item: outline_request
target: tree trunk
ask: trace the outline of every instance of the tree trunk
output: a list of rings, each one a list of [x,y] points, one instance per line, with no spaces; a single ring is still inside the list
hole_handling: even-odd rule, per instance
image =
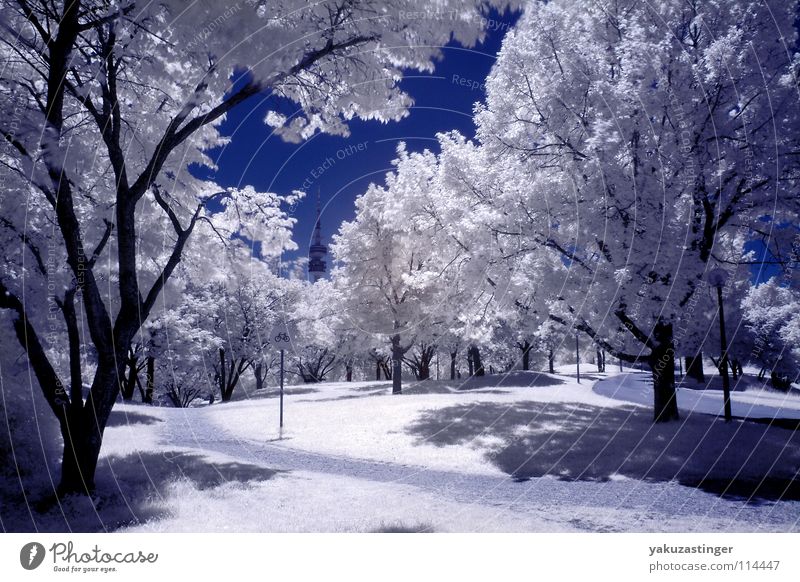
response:
[[[116,355],[116,362],[113,361],[114,355],[109,356],[113,360],[99,363],[92,386],[85,403],[74,403],[64,409],[64,414],[59,419],[64,446],[62,461],[61,479],[57,489],[58,495],[76,494],[91,495],[95,488],[95,473],[101,448],[104,430],[120,388],[120,379],[124,378],[125,364],[125,352]],[[100,399],[96,399],[97,394],[101,395]]]
[[[457,350],[450,353],[450,379],[455,381],[456,377],[456,364]]]
[[[421,362],[418,368],[418,380],[428,380],[430,377],[430,367],[429,363],[425,362]]]
[[[653,338],[655,345],[649,358],[652,371],[654,386],[654,421],[660,423],[679,419],[675,388],[673,330],[672,324],[660,321],[654,326]]]
[[[423,343],[419,347],[417,352],[411,359],[406,359],[406,363],[411,367],[416,379],[422,381],[430,379],[431,371],[431,365],[436,353],[436,348],[432,345],[427,345]]]
[[[603,354],[601,350],[600,349],[596,349],[596,362],[597,368],[599,373],[605,372],[605,368],[603,358]]]
[[[128,373],[122,388],[122,397],[124,401],[131,401],[133,397],[136,388],[138,376],[138,358],[130,353],[127,361]]]
[[[388,361],[390,361],[391,360],[386,360],[381,363],[381,366],[383,370],[384,378],[386,380],[391,380],[392,378],[392,369],[389,365]]]
[[[402,390],[402,363],[403,353],[400,335],[397,334],[391,337],[392,349],[392,394],[401,394]]]
[[[532,346],[529,341],[526,340],[523,344],[518,344],[518,345],[522,351],[522,370],[526,371],[530,370],[530,353]]]
[[[741,364],[738,359],[734,359],[730,361],[730,365],[732,373],[732,377],[735,382],[739,377],[742,373],[742,368]]]
[[[554,366],[554,357],[555,359],[554,350],[549,348],[548,353],[548,359],[549,373],[553,374],[555,373]]]
[[[348,382],[352,382],[353,376],[353,365],[349,363],[345,363],[346,375],[346,381]]]
[[[254,366],[254,374],[256,385],[256,390],[262,390],[264,386],[264,381],[265,375],[262,376],[263,367],[263,363],[260,362]]]
[[[476,376],[485,376],[485,371],[482,364],[479,349],[477,346],[471,346],[470,351],[472,355],[471,359],[473,368],[472,373]]]
[[[381,362],[380,360],[376,360],[376,381],[380,381],[381,379],[381,373],[382,369]]]
[[[153,404],[154,388],[154,365],[155,359],[152,355],[147,357],[146,374],[146,387],[143,402],[147,404]]]
[[[699,352],[693,356],[686,356],[684,361],[685,365],[685,375],[688,377],[693,379],[699,383],[706,383],[702,360],[702,352]]]
[[[102,442],[102,435],[93,419],[86,418],[88,410],[84,409],[78,410],[69,410],[65,418],[62,422],[61,432],[64,443],[64,448],[62,458],[61,477],[57,490],[59,497],[71,494],[91,495],[95,488],[94,478]]]
[[[226,365],[226,357],[224,348],[218,348],[219,364],[218,362],[219,368],[217,371],[216,376],[218,387],[221,397],[221,402],[227,402],[225,391],[226,381],[226,374],[227,370]]]

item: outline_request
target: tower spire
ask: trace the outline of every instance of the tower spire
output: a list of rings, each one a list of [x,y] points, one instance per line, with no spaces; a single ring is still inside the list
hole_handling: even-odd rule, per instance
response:
[[[316,218],[314,238],[314,244],[320,246],[322,245],[321,236],[321,213],[320,192],[318,188],[317,199],[316,214]]]
[[[320,278],[324,277],[326,272],[326,263],[325,259],[328,251],[326,246],[322,243],[321,222],[321,209],[320,192],[318,188],[317,198],[316,219],[312,243],[309,248],[309,254],[308,271],[309,277],[313,283],[317,282]]]

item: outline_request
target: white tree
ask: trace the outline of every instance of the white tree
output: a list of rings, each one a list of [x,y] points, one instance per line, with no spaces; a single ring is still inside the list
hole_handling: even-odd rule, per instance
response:
[[[550,316],[587,334],[610,352],[630,360],[638,356],[610,343],[621,324],[652,366],[654,382],[654,416],[658,422],[678,418],[673,374],[675,337],[687,333],[677,326],[682,314],[691,316],[693,302],[704,287],[707,266],[727,262],[720,250],[739,249],[764,229],[765,221],[778,224],[796,219],[798,204],[796,195],[798,117],[796,75],[790,64],[796,41],[794,2],[735,1],[634,3],[558,1],[529,4],[516,29],[507,34],[499,59],[487,81],[488,103],[477,113],[478,137],[494,175],[486,205],[494,210],[500,242],[523,238],[517,249],[558,256],[562,266],[552,271],[562,289],[551,305]]]
[[[330,250],[340,265],[333,273],[334,280],[348,302],[347,313],[353,327],[367,334],[388,337],[391,346],[393,393],[401,393],[403,358],[419,337],[427,333],[427,329],[438,321],[442,307],[451,305],[464,253],[456,246],[446,244],[448,233],[431,214],[432,199],[430,195],[436,175],[435,157],[432,153],[408,154],[402,144],[398,147],[397,171],[387,174],[385,188],[372,184],[356,202],[357,212],[355,220],[342,225]]]
[[[772,382],[783,389],[788,388],[788,381],[796,381],[800,367],[800,301],[800,292],[782,284],[778,277],[773,277],[768,282],[752,287],[742,302],[745,321],[754,338],[752,353],[754,359],[763,367],[760,375],[770,372]]]
[[[300,378],[307,383],[323,382],[333,370],[341,363],[347,367],[353,356],[354,338],[342,311],[344,304],[341,292],[330,281],[323,279],[313,284],[304,284],[289,316],[296,330],[292,337],[292,364]]]
[[[227,112],[249,99],[277,95],[299,104],[299,113],[289,120],[272,111],[265,119],[288,139],[303,139],[320,130],[344,135],[349,118],[392,120],[404,116],[411,99],[398,88],[403,69],[432,69],[432,59],[451,38],[468,45],[480,37],[480,2],[442,0],[437,7],[455,16],[447,19],[407,19],[396,16],[414,11],[412,0],[378,1],[331,0],[310,4],[297,0],[268,3],[258,0],[234,6],[204,0],[189,7],[177,0],[141,4],[136,2],[17,0],[0,5],[0,55],[3,60],[0,106],[3,111],[2,171],[6,186],[22,203],[1,205],[3,237],[17,241],[14,248],[4,247],[4,264],[0,282],[0,307],[15,313],[14,327],[52,411],[58,418],[65,444],[59,492],[91,492],[104,429],[117,396],[129,348],[175,270],[199,221],[216,219],[206,208],[213,202],[242,205],[241,228],[273,233],[258,239],[288,245],[287,218],[272,203],[273,197],[251,191],[229,190],[195,180],[186,170],[191,163],[212,165],[204,151],[225,141],[217,129]],[[90,342],[96,363],[89,391],[83,392],[80,345]],[[47,329],[47,310],[52,303],[62,318]],[[63,381],[65,370],[54,354],[64,354],[70,382]],[[141,254],[150,250],[157,261],[145,263]],[[81,323],[86,325],[90,337],[80,336]]]

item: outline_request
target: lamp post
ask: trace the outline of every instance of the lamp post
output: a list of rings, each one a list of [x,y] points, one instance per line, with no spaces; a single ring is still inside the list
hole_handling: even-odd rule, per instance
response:
[[[709,284],[717,289],[717,293],[720,331],[721,353],[720,367],[722,375],[724,399],[724,415],[726,423],[732,421],[732,415],[730,397],[730,382],[728,370],[728,345],[725,326],[722,290],[727,281],[728,275],[724,269],[716,268],[709,272],[707,276]]]

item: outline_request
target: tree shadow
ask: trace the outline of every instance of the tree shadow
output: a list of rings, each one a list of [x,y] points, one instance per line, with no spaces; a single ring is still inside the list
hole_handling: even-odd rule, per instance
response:
[[[604,481],[620,476],[646,481],[673,481],[729,498],[744,499],[751,503],[782,500],[800,500],[800,484],[796,479],[800,466],[800,433],[756,423],[737,421],[727,424],[714,416],[695,414],[674,423],[653,424],[651,412],[643,407],[606,408],[576,403],[545,403],[528,401],[509,405],[487,402],[425,411],[405,430],[418,438],[417,443],[443,447],[452,445],[482,447],[493,464],[518,481],[548,475],[565,480]],[[495,441],[476,437],[499,437],[503,444],[493,447],[483,443]]]
[[[138,412],[134,412],[117,410],[112,410],[107,423],[106,427],[114,427],[132,425],[136,424],[151,425],[159,422],[163,422],[163,420],[155,416]]]
[[[363,391],[369,392],[370,391],[382,391],[391,390],[391,381],[376,381],[378,382],[367,384],[362,386],[358,386],[348,387],[349,390],[354,391],[362,392]]]
[[[685,375],[676,379],[676,387],[700,391],[704,390],[723,391],[723,381],[722,377],[718,375],[712,376],[708,375],[705,381],[699,383],[696,379]],[[754,377],[749,375],[738,376],[737,380],[730,379],[730,390],[733,392],[744,392],[750,390],[762,390],[785,396],[784,392],[771,388],[767,380],[761,381]]]
[[[288,397],[316,393],[320,391],[315,388],[288,388],[284,390],[284,397]],[[260,391],[259,396],[266,398],[280,398],[280,389],[268,389]]]
[[[430,524],[422,523],[413,524],[409,525],[402,522],[392,522],[394,523],[383,524],[377,528],[370,531],[369,533],[433,533],[434,529]]]
[[[265,389],[257,390],[243,391],[240,393],[236,393],[231,397],[231,402],[238,402],[264,398],[267,399],[279,398],[280,394],[280,388],[270,387]],[[284,387],[284,397],[309,394],[319,392],[317,388],[303,387],[299,387],[293,385]]]
[[[382,390],[358,394],[347,394],[333,397],[309,399],[298,400],[298,402],[333,402],[337,401],[358,399],[384,395],[387,393],[383,390]]]
[[[475,376],[457,380],[427,380],[406,383],[403,388],[403,393],[414,394],[449,394],[461,392],[479,390],[485,393],[494,394],[506,394],[508,390],[500,390],[507,387],[522,388],[530,388],[547,387],[561,385],[565,383],[564,379],[543,372],[525,371],[517,371],[507,373],[487,374],[483,376]]]
[[[177,451],[166,451],[162,453],[139,453],[101,458],[96,475],[97,495],[91,499],[84,496],[72,496],[58,501],[51,495],[39,500],[29,517],[16,524],[4,524],[10,531],[69,532],[108,532],[161,519],[169,513],[166,500],[170,495],[170,488],[177,483],[186,483],[201,491],[211,490],[230,483],[244,485],[266,481],[282,472],[251,464],[232,462],[213,462],[200,454]]]

